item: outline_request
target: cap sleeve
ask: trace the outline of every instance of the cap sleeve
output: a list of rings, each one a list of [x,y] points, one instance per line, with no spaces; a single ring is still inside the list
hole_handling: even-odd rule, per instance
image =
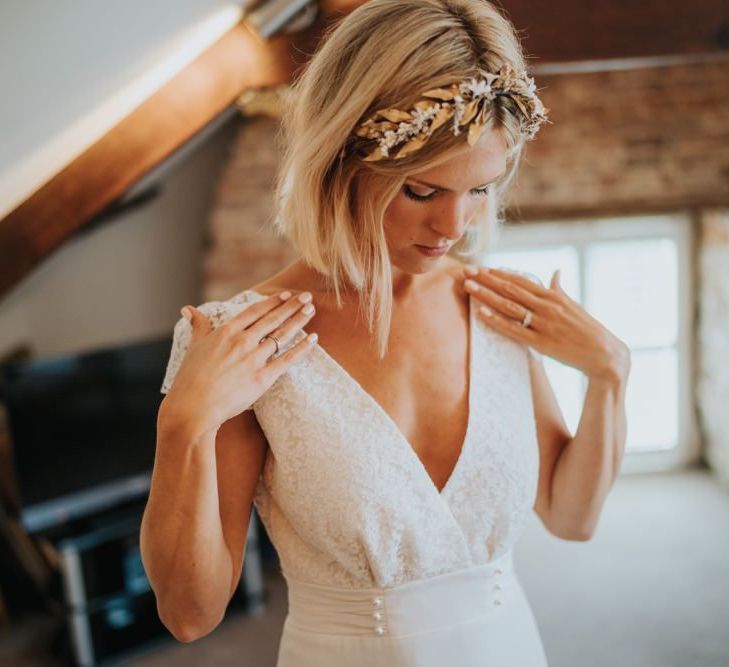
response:
[[[186,318],[181,317],[174,326],[171,349],[166,371],[160,391],[164,394],[167,394],[171,388],[175,377],[190,343],[191,335],[191,326]]]
[[[251,290],[245,290],[226,301],[209,301],[196,307],[209,318],[214,329],[241,312],[254,303],[267,298],[267,297]],[[186,318],[180,317],[174,327],[170,355],[160,392],[164,394],[168,393],[174,383],[174,379],[181,365],[190,343],[192,335],[192,326]],[[278,353],[274,358],[284,353],[307,335],[300,330],[290,341],[283,343]],[[256,403],[255,401],[247,410],[252,410]]]
[[[180,317],[174,327],[170,355],[160,391],[163,394],[167,394],[172,387],[177,373],[188,349],[192,338],[192,324],[184,317]],[[243,311],[255,301],[259,300],[253,292],[245,291],[226,301],[211,301],[198,305],[197,309],[208,317],[214,330],[232,317]],[[253,406],[251,406],[245,410],[252,410]]]

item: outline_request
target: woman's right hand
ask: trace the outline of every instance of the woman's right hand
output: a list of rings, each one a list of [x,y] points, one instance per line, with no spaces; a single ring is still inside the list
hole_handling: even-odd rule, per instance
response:
[[[167,414],[174,414],[173,420],[194,421],[194,430],[200,433],[218,429],[222,424],[250,407],[288,368],[313,349],[316,339],[311,341],[306,336],[280,356],[269,360],[276,350],[276,342],[270,338],[260,341],[267,334],[274,334],[282,347],[294,337],[312,317],[315,311],[312,301],[302,302],[299,297],[309,293],[304,292],[283,300],[278,293],[252,304],[214,329],[206,314],[192,306],[184,306],[191,314],[192,335],[189,346],[177,373],[172,387],[165,398]],[[311,313],[302,312],[311,303]]]

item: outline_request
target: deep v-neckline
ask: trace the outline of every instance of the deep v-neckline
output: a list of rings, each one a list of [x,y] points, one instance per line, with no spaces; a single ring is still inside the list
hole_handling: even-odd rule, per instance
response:
[[[362,384],[317,342],[314,347],[323,359],[339,372],[359,393],[364,401],[377,413],[394,434],[401,445],[407,449],[406,454],[416,465],[432,489],[439,497],[443,498],[460,469],[463,460],[471,437],[473,414],[473,399],[475,383],[473,375],[474,361],[475,337],[472,308],[472,295],[468,293],[468,350],[467,354],[468,370],[468,389],[467,406],[468,412],[466,430],[456,461],[443,487],[439,490],[414,447],[395,421],[374,397],[360,385]],[[267,297],[252,290],[247,290],[260,296]]]

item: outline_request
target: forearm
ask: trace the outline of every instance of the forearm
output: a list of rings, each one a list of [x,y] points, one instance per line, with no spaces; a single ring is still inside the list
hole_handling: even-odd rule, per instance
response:
[[[215,432],[211,431],[197,437],[190,437],[187,430],[168,422],[161,415],[158,419],[158,438],[149,496],[141,525],[140,546],[144,566],[157,599],[158,610],[165,625],[177,636],[185,637],[216,624],[224,612],[223,604],[228,602],[232,575],[232,559],[224,539],[219,508],[215,454]]]
[[[604,501],[618,474],[624,453],[626,433],[626,419],[624,403],[625,388],[627,383],[627,371],[623,371],[610,378],[590,378],[583,408],[577,431],[574,437],[567,442],[556,462],[552,478],[551,513],[553,517],[558,517],[564,533],[589,537],[594,533]]]

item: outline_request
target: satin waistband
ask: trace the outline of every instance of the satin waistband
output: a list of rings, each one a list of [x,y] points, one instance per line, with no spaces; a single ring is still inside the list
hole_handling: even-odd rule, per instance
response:
[[[473,619],[497,616],[508,607],[519,584],[513,565],[513,552],[510,551],[491,562],[405,583],[394,587],[384,588],[352,589],[326,586],[297,580],[284,574],[288,585],[288,625],[308,632],[351,635],[398,636],[437,629]]]

